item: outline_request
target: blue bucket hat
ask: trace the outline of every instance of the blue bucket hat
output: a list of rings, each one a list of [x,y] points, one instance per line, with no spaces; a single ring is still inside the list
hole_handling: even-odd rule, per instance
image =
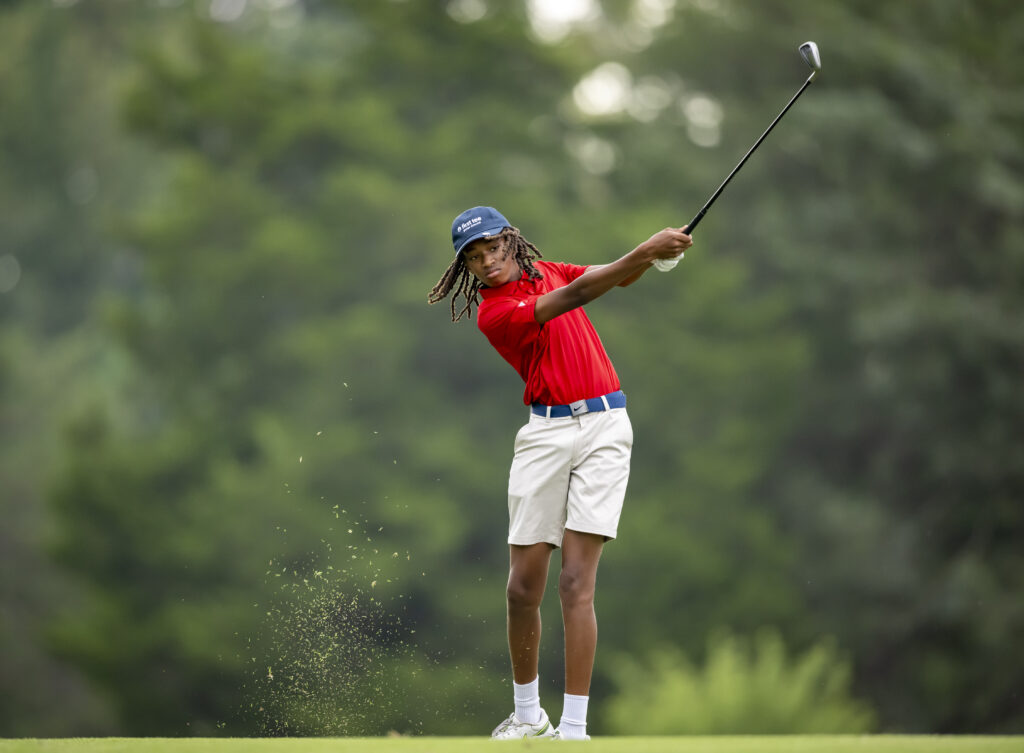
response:
[[[465,246],[478,239],[498,235],[505,227],[512,227],[505,217],[493,207],[480,206],[466,210],[456,217],[452,225],[452,242],[457,256]]]

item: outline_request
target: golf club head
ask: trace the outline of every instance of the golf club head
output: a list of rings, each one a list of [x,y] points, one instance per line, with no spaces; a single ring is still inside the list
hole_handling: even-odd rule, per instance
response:
[[[799,46],[799,54],[812,70],[812,77],[821,70],[821,62],[819,50],[815,42],[811,41],[807,41]]]

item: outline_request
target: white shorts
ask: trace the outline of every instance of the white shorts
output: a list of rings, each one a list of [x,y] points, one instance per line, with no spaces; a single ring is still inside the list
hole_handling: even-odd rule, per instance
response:
[[[510,521],[508,544],[527,545],[546,542],[560,547],[565,529],[601,535],[609,539],[615,538],[628,480],[633,436],[632,426],[624,407],[605,411],[586,413],[577,417],[547,418],[533,414],[516,435],[514,457],[510,472],[508,497]]]

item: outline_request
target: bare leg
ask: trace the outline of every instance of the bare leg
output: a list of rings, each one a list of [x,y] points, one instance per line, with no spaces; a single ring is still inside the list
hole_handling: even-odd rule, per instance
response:
[[[603,536],[578,532],[566,529],[562,549],[562,568],[559,580],[559,589],[565,633],[565,692],[573,695],[588,696],[597,642],[597,625],[594,607],[594,598],[597,568],[604,542]]]
[[[546,542],[528,546],[510,545],[510,571],[507,592],[507,619],[509,646],[514,679],[517,684],[525,684],[533,681],[538,675],[538,658],[541,629],[540,607],[546,584],[550,557],[554,547]]]

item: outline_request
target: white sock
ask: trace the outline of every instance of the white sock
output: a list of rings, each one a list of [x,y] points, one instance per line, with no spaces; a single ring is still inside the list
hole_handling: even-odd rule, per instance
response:
[[[535,724],[541,720],[541,709],[539,695],[539,676],[531,682],[521,685],[513,682],[515,710],[515,715],[520,721],[531,724]]]
[[[558,728],[563,739],[586,739],[586,722],[589,697],[565,694],[562,716]]]

